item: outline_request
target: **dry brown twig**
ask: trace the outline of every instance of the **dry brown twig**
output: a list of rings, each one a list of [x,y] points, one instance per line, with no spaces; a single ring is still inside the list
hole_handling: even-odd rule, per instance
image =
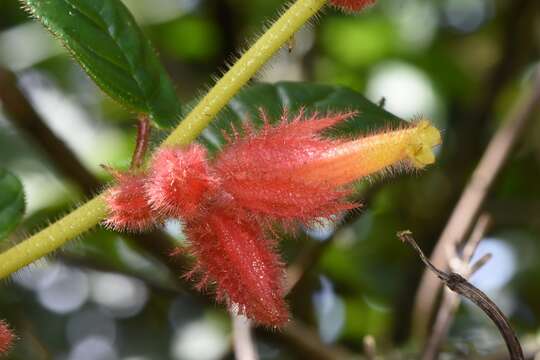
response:
[[[437,277],[441,281],[451,290],[467,298],[480,308],[493,322],[499,330],[506,343],[509,355],[511,360],[524,360],[523,350],[516,335],[505,316],[493,301],[483,292],[471,284],[462,276],[456,273],[452,272],[447,273],[434,266],[424,254],[412,236],[411,232],[407,230],[399,232],[397,235],[400,240],[412,246],[416,251],[421,259],[429,270],[433,272]]]
[[[454,316],[460,304],[460,298],[457,294],[445,288],[442,301],[440,306],[432,329],[431,334],[428,338],[422,354],[422,360],[429,360],[436,359],[442,342],[446,338]],[[463,277],[467,279],[490,259],[484,257],[476,262],[471,266],[470,262],[479,243],[484,236],[491,222],[490,216],[486,214],[482,214],[479,218],[469,238],[463,247],[460,255],[456,249],[453,249],[453,254],[451,256],[450,266],[453,272],[461,273]]]
[[[451,249],[462,242],[473,224],[497,176],[509,157],[511,151],[540,103],[540,69],[535,70],[531,87],[521,95],[513,109],[489,143],[480,161],[454,209],[441,235],[431,256],[431,261],[436,267],[444,270],[448,269],[448,254]],[[417,320],[419,318],[428,319],[431,315],[433,306],[441,285],[430,271],[426,270],[423,276],[416,295],[414,315],[418,325],[424,327],[426,322]],[[415,333],[425,333],[420,329],[416,329]]]

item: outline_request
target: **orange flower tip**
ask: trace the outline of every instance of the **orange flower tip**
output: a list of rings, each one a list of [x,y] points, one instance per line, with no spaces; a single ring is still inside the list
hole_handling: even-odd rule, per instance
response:
[[[201,204],[208,195],[217,188],[218,181],[210,172],[206,157],[206,150],[200,145],[192,145],[186,148],[172,147],[158,150],[153,158],[150,172],[146,186],[146,193],[153,208],[158,212],[168,216],[188,218],[197,214]]]
[[[422,168],[435,162],[435,156],[433,150],[434,147],[442,143],[441,135],[439,130],[431,124],[429,120],[423,118],[415,124],[414,133],[408,146],[406,151],[409,159],[414,167],[418,168]]]
[[[103,223],[107,227],[117,231],[131,231],[140,232],[151,228],[155,223],[156,215],[151,207],[145,194],[145,175],[141,173],[135,173],[129,172],[121,173],[119,172],[115,174],[117,184],[109,188],[105,193],[105,199],[108,209],[108,215]]]
[[[4,320],[0,320],[0,355],[2,355],[6,353],[10,350],[12,346],[14,341],[16,338],[13,332],[9,326]]]
[[[346,12],[357,13],[361,11],[367,7],[373,5],[377,0],[330,0],[330,4],[337,8],[338,8]]]

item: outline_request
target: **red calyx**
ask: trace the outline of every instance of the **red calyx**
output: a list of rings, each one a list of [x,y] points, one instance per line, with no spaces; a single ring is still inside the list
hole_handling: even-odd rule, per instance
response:
[[[104,224],[108,227],[118,231],[143,231],[152,227],[157,221],[158,216],[151,207],[145,193],[145,186],[146,178],[144,174],[128,172],[122,173],[118,172],[113,174],[117,183],[106,191],[105,196],[105,200],[108,204],[109,214]]]

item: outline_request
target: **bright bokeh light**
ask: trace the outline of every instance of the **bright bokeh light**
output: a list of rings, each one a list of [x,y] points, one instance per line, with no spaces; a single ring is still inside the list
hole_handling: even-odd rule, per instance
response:
[[[457,30],[463,32],[470,32],[479,28],[489,17],[493,12],[493,5],[491,0],[446,0],[443,8],[447,24]]]
[[[75,268],[60,265],[60,269],[46,286],[39,287],[37,295],[40,304],[49,310],[61,314],[69,313],[78,309],[85,303],[88,297],[89,289],[88,279],[85,273]]]
[[[115,349],[110,340],[103,336],[90,336],[77,343],[73,348],[67,360],[115,360],[119,359]]]
[[[399,30],[399,35],[407,44],[407,50],[416,50],[423,49],[430,45],[435,36],[439,23],[436,4],[430,1],[414,0],[403,0],[401,1],[389,1],[381,4],[382,10],[386,10],[388,15],[396,25]]]
[[[171,357],[176,360],[217,360],[223,357],[229,346],[228,334],[216,324],[208,320],[200,319],[189,323],[177,329],[171,345]]]
[[[319,241],[325,241],[329,239],[334,233],[336,228],[336,224],[339,223],[339,219],[336,217],[332,218],[321,218],[309,226],[304,228],[304,231],[312,238]]]
[[[328,278],[320,276],[321,289],[313,295],[313,302],[318,322],[319,333],[322,340],[326,343],[334,342],[340,334],[345,324],[346,311],[344,302],[335,292],[332,284]]]
[[[87,338],[93,336],[100,336],[109,340],[111,344],[115,341],[117,331],[115,321],[98,309],[94,308],[87,308],[73,314],[69,317],[66,328],[66,336],[70,343],[74,345]]]
[[[0,32],[0,64],[14,71],[20,71],[36,64],[52,56],[58,55],[64,51],[58,42],[55,41],[39,23],[30,21]]]
[[[118,274],[94,272],[90,275],[91,293],[91,297],[93,301],[100,305],[114,317],[125,318],[133,316],[140,312],[148,300],[148,290],[145,284],[141,281],[137,279]]]
[[[486,238],[481,241],[471,263],[473,263],[489,252],[493,257],[480,269],[472,276],[471,281],[477,287],[486,292],[491,292],[500,290],[511,280],[515,273],[517,268],[516,261],[516,256],[512,247],[502,240],[494,238]]]
[[[43,289],[51,285],[51,284],[58,275],[59,272],[62,271],[63,265],[56,262],[48,262],[42,261],[27,267],[25,267],[13,274],[12,278],[15,283],[29,290],[36,291],[40,289]]]
[[[381,99],[385,99],[385,109],[404,119],[410,119],[423,115],[433,119],[439,118],[441,113],[441,108],[440,101],[433,87],[429,78],[419,69],[411,65],[401,62],[393,61],[391,62],[385,62],[375,67],[368,80],[366,95],[373,102],[378,103]]]

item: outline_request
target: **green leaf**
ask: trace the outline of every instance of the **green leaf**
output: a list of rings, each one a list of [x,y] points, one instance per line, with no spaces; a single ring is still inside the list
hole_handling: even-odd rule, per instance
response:
[[[52,33],[58,38],[95,82],[111,97],[130,109],[150,115],[156,124],[161,127],[170,127],[176,124],[181,113],[181,109],[173,86],[149,42],[140,29],[129,11],[120,0],[23,0],[30,12]]]
[[[257,127],[262,124],[259,113],[261,109],[266,113],[271,121],[278,121],[285,108],[293,115],[303,108],[307,114],[315,112],[323,114],[330,112],[358,111],[355,117],[339,125],[332,131],[332,135],[341,136],[353,136],[367,133],[376,129],[399,126],[404,121],[384,110],[381,106],[373,103],[357,92],[345,87],[298,82],[279,82],[272,84],[262,83],[246,87],[234,97],[216,119],[202,134],[199,140],[213,152],[217,151],[224,143],[222,131],[230,131],[233,126],[237,129],[241,129],[243,121],[252,121]]]
[[[0,168],[0,239],[5,238],[19,223],[24,213],[25,204],[23,187],[20,181],[17,177],[3,169]]]

